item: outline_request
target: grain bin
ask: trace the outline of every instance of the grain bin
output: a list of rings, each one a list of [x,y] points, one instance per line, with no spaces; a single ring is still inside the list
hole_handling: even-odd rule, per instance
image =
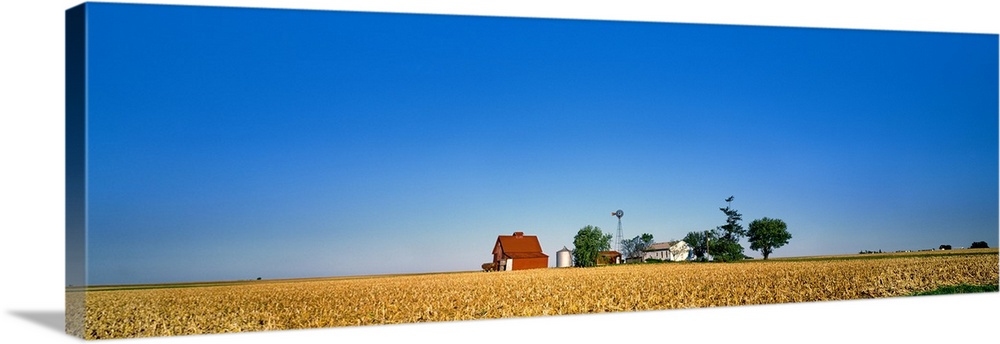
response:
[[[557,251],[557,258],[556,267],[558,268],[567,267],[571,267],[571,251],[564,246],[561,250]]]

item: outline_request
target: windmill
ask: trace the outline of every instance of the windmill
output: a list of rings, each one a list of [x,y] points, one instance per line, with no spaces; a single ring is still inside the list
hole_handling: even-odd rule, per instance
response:
[[[618,219],[618,223],[616,241],[616,251],[620,253],[622,252],[621,244],[623,240],[623,232],[622,228],[621,219],[623,215],[623,211],[620,209],[611,213],[612,216],[616,216]]]

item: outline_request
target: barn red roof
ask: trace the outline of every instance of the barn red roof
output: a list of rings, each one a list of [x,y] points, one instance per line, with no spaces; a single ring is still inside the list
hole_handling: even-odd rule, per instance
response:
[[[536,258],[549,257],[543,253],[539,242],[537,236],[524,235],[523,232],[515,232],[511,235],[499,235],[497,241],[496,248],[511,258]]]
[[[549,257],[545,254],[540,252],[505,252],[506,256],[512,259],[537,258],[545,258]]]

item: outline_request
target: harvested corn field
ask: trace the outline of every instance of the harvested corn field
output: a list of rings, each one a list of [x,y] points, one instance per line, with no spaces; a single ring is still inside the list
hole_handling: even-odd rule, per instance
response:
[[[125,288],[86,292],[84,337],[90,339],[138,337],[399,323],[686,308],[889,297],[907,295],[947,285],[972,284],[998,284],[998,257],[996,249],[964,251],[968,254],[882,256],[868,259],[825,259],[752,261],[736,263],[668,263],[581,268],[545,269],[491,273],[479,272],[279,281],[257,281],[218,285],[143,289]],[[67,309],[67,314],[80,314],[80,310]]]

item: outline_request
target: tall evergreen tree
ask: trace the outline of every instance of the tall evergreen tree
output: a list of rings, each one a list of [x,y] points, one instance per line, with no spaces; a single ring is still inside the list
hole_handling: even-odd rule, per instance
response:
[[[731,203],[735,198],[731,196],[725,200],[728,206],[719,209],[727,216],[726,224],[715,228],[715,241],[710,240],[709,247],[709,253],[715,260],[722,261],[734,261],[744,259],[743,247],[738,241],[746,235],[746,231],[740,223],[742,216],[737,210],[731,208]]]

